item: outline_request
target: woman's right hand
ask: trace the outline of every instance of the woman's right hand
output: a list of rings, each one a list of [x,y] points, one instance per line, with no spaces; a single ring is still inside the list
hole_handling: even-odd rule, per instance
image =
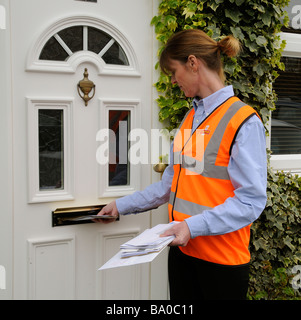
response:
[[[119,213],[116,205],[116,201],[113,201],[101,209],[101,211],[96,215],[100,216],[105,215],[110,215],[115,217],[115,219],[95,219],[92,221],[97,222],[103,223],[105,224],[113,222],[119,217]]]

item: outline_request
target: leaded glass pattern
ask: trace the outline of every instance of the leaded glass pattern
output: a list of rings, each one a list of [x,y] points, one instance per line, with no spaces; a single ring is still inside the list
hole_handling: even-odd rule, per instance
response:
[[[61,61],[65,61],[76,52],[83,51],[91,51],[98,55],[104,60],[106,64],[120,65],[129,66],[129,61],[124,51],[118,42],[108,34],[103,31],[93,27],[85,26],[72,26],[64,29],[57,33],[48,40],[41,51],[39,58],[40,60]]]
[[[40,109],[38,114],[39,124],[39,186],[39,190],[60,189],[64,188],[64,128],[63,124],[64,122],[64,114],[63,110],[55,109]]]
[[[130,184],[130,167],[128,161],[128,154],[129,146],[128,137],[130,125],[130,111],[124,110],[109,110],[109,129],[114,132],[113,136],[110,136],[109,151],[112,160],[109,164],[109,186],[122,186]]]

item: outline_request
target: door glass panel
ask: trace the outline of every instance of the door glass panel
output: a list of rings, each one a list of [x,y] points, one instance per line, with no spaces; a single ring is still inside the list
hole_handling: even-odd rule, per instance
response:
[[[63,110],[58,110],[40,109],[39,114],[39,184],[40,190],[59,189],[64,189],[64,131],[63,125],[64,121],[64,114]]]
[[[65,61],[69,56],[68,54],[54,37],[51,37],[45,45],[41,52],[39,59],[41,60],[60,61]]]
[[[119,44],[115,42],[106,53],[102,57],[104,61],[108,64],[121,65],[129,65],[129,63],[125,54],[123,50]]]
[[[102,31],[98,29],[91,27],[89,27],[88,30],[88,50],[93,52],[97,54],[99,54],[104,47],[108,44],[111,39],[111,38],[109,35]]]
[[[109,127],[115,134],[114,136],[110,136],[109,151],[110,155],[110,159],[114,159],[109,164],[109,186],[122,186],[130,184],[130,167],[128,161],[128,156],[129,145],[128,138],[130,126],[130,111],[126,110],[109,110]]]
[[[59,32],[58,34],[73,53],[83,50],[83,26],[75,26],[73,27],[67,28]]]
[[[129,66],[129,61],[124,51],[117,41],[100,29],[81,25],[69,27],[60,31],[48,40],[41,51],[39,58],[40,60],[61,61],[65,61],[76,52],[81,51],[88,51],[93,52],[100,56],[104,60],[106,64],[121,65]]]

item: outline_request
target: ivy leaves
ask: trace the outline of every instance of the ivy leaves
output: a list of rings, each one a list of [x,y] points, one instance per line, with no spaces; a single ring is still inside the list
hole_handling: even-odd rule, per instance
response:
[[[191,2],[190,1],[184,9],[183,14],[185,17],[185,19],[190,18],[194,16],[198,7],[199,6],[195,3]]]
[[[242,13],[237,9],[239,8],[235,8],[233,11],[232,8],[230,9],[225,9],[225,16],[229,18],[236,23],[239,23],[241,19]]]
[[[181,30],[196,28],[202,29],[213,39],[218,40],[227,35],[232,34],[241,42],[243,50],[239,58],[232,58],[224,57],[224,64],[227,82],[233,85],[236,95],[256,109],[260,113],[264,123],[268,123],[270,111],[274,110],[276,97],[273,91],[272,84],[278,75],[277,70],[283,68],[280,59],[284,44],[280,40],[279,33],[282,25],[287,21],[283,8],[289,0],[280,0],[273,2],[266,0],[180,0],[162,0],[159,6],[159,14],[152,19],[152,23],[155,27],[157,38],[161,44],[158,54],[159,55],[164,45],[173,34]],[[174,109],[173,104],[179,106],[178,102],[185,99],[166,77],[161,76],[156,84],[158,91],[168,99],[172,99],[174,103],[166,104],[165,99],[159,99],[158,104],[160,108],[159,117],[162,121],[170,120],[169,128],[173,129],[179,125],[187,109],[187,103],[180,102],[181,108]]]
[[[301,215],[300,211],[301,205],[301,178],[282,172],[275,173],[269,168],[268,173],[267,205],[260,218],[252,226],[252,235],[250,243],[250,249],[252,253],[251,272],[251,276],[249,294],[252,299],[295,299],[299,295],[291,289],[291,276],[290,271],[295,265],[299,265],[301,261]]]

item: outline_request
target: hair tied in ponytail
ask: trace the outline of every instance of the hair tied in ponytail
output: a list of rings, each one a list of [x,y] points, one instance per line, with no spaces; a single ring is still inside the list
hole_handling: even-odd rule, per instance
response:
[[[238,55],[238,54],[240,51],[241,47],[239,41],[231,35],[230,35],[223,38],[219,41],[218,40],[217,45],[221,52],[222,52],[228,56],[231,57]]]
[[[221,51],[222,51],[222,46],[221,41],[219,41],[215,44],[217,44],[217,48]]]
[[[216,41],[207,35],[204,31],[197,29],[189,29],[175,33],[168,41],[160,56],[160,67],[162,71],[168,75],[170,74],[170,64],[172,60],[176,60],[182,63],[186,63],[189,56],[193,55],[199,59],[201,59],[205,62],[209,69],[216,71],[222,81],[225,81],[222,59],[220,57],[221,52],[231,57],[235,56],[240,51],[240,45],[237,39],[236,39],[231,35],[223,37],[220,41]]]

